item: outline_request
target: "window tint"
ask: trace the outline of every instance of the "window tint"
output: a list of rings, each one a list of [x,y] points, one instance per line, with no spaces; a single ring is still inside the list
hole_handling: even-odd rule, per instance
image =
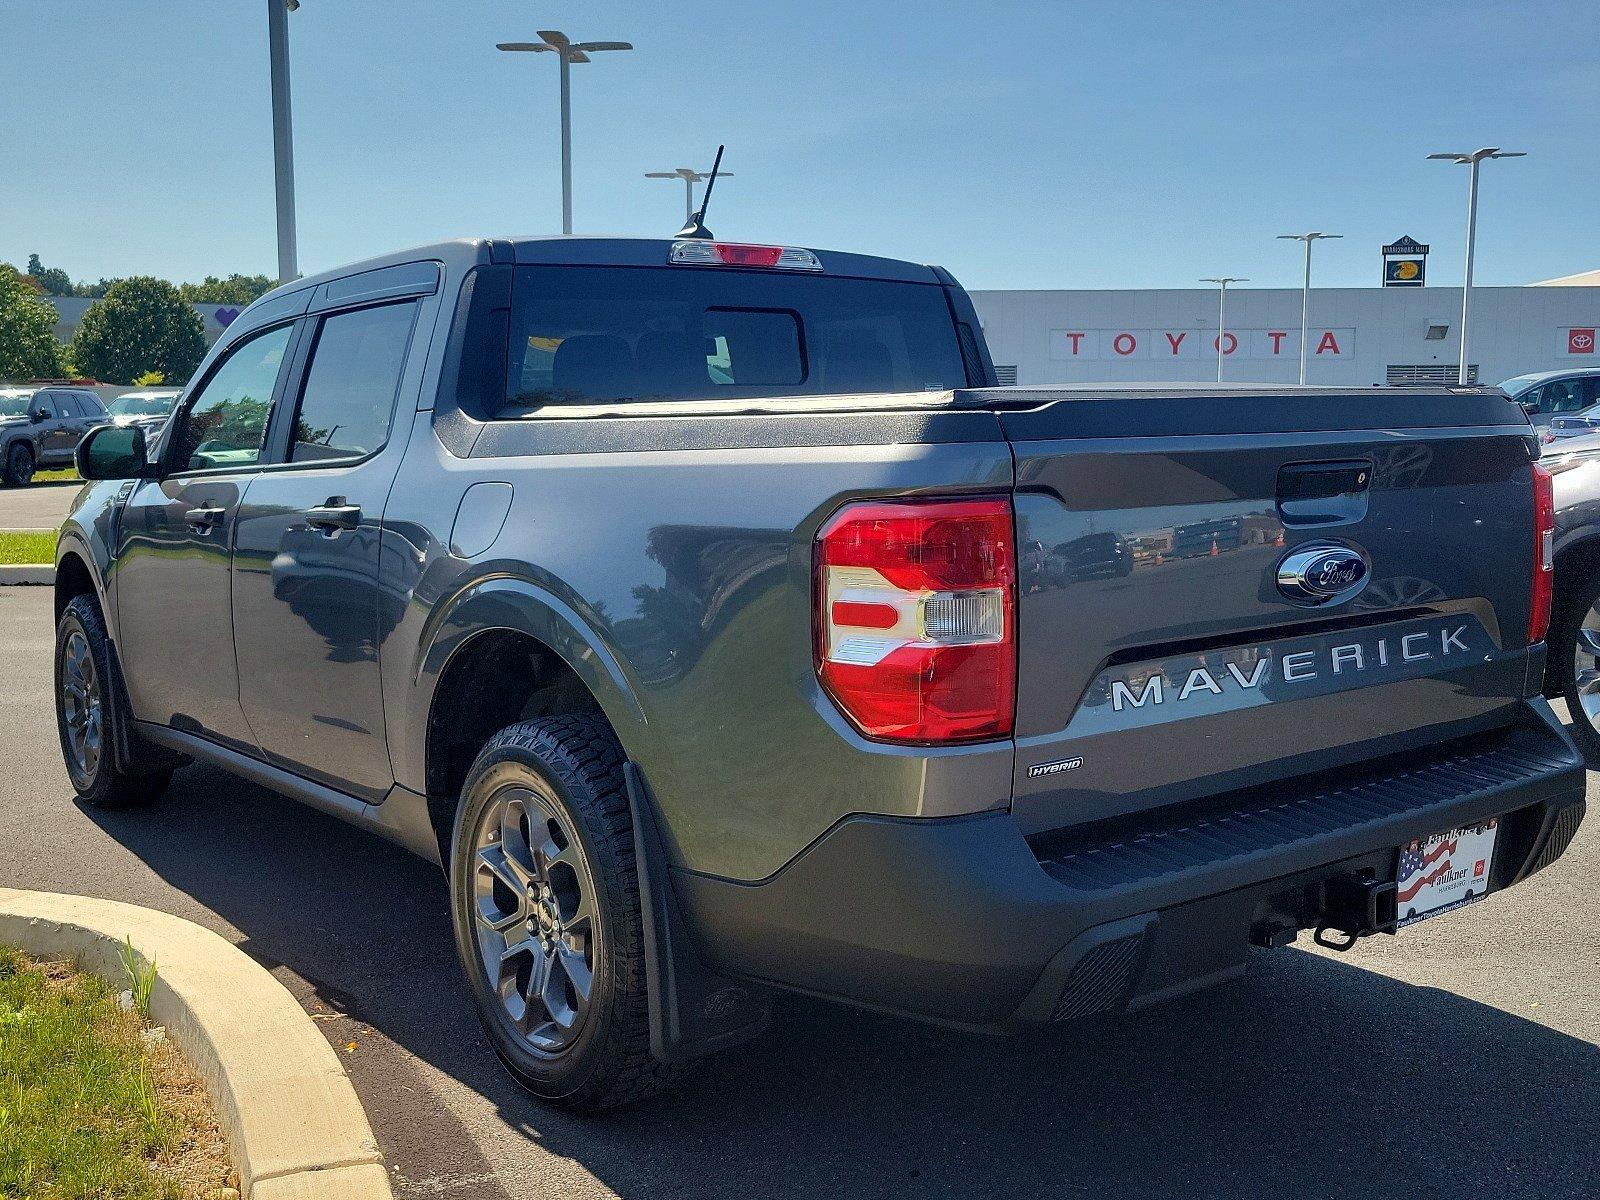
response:
[[[36,395],[33,406],[34,411],[43,415],[47,418],[54,418],[57,414],[57,409],[53,399],[53,393],[41,392]]]
[[[361,458],[381,448],[386,443],[416,306],[408,303],[342,313],[323,319],[307,372],[295,424],[290,460],[296,462]]]
[[[944,291],[936,285],[780,273],[704,269],[523,266],[515,270],[505,416],[520,416],[547,406],[639,400],[712,399],[845,393],[941,390],[966,386],[965,371]]]
[[[171,460],[177,470],[251,466],[259,461],[274,389],[293,326],[283,326],[255,337],[232,349],[186,410]]]
[[[93,418],[101,417],[107,415],[107,408],[101,399],[96,395],[89,393],[78,393],[79,406],[84,415]]]

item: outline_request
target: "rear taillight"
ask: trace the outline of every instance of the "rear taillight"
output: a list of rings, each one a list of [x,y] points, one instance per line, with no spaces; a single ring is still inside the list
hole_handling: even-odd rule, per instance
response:
[[[815,552],[817,670],[825,690],[858,730],[874,740],[920,744],[974,741],[1010,736],[1013,725],[1016,667],[1014,532],[1010,499],[988,497],[925,501],[852,503],[841,510],[818,533]]]
[[[1545,467],[1535,463],[1532,467],[1533,487],[1534,540],[1528,633],[1528,643],[1532,645],[1545,639],[1549,627],[1553,589],[1554,500],[1552,475]]]

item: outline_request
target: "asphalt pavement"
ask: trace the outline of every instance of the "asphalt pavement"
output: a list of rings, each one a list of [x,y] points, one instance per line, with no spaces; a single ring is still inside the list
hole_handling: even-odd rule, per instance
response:
[[[21,488],[0,486],[0,530],[53,530],[61,525],[74,498],[83,485],[78,481],[64,483],[50,483],[36,482]]]
[[[207,767],[181,771],[165,798],[144,811],[99,814],[76,805],[59,754],[49,694],[51,632],[48,588],[0,588],[0,882],[126,900],[190,918],[228,937],[287,984],[343,1055],[404,1197],[1162,1197],[1563,1197],[1600,1195],[1600,817],[1592,816],[1563,860],[1519,889],[1342,956],[1295,948],[1257,953],[1247,978],[1140,1014],[1006,1040],[961,1034],[786,997],[767,1036],[710,1064],[686,1086],[653,1102],[599,1118],[572,1117],[536,1104],[507,1079],[479,1032],[451,951],[444,886],[436,869],[327,817]]]

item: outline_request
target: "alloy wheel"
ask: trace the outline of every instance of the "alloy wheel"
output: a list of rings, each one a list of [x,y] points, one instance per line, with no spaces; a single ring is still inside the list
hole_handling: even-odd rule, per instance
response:
[[[499,997],[505,1018],[532,1051],[544,1056],[557,1056],[576,1041],[588,1017],[601,936],[592,875],[579,843],[554,799],[525,784],[503,786],[483,808],[475,835],[472,880],[475,942],[489,988]]]
[[[1593,729],[1600,730],[1600,599],[1585,614],[1576,632],[1573,673],[1576,694],[1584,717]]]
[[[101,685],[87,638],[81,630],[74,629],[68,637],[63,653],[60,688],[60,701],[70,750],[76,767],[83,780],[94,780],[102,752],[103,708]]]

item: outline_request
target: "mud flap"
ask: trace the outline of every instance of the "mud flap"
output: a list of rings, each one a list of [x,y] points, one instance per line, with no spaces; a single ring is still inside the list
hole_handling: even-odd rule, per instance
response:
[[[771,1020],[771,990],[718,974],[703,963],[684,925],[672,889],[665,852],[646,785],[636,765],[630,759],[623,766],[630,801],[640,893],[646,963],[651,1052],[659,1061],[671,1063],[688,1061],[749,1040],[763,1033]]]

